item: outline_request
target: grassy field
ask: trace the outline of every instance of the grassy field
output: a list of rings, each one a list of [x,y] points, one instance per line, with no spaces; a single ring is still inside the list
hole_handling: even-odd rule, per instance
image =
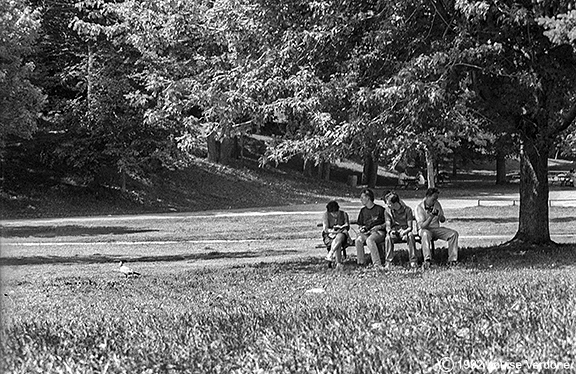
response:
[[[2,342],[0,348],[2,373],[285,373],[317,373],[576,372],[576,247],[573,237],[557,247],[497,248],[492,241],[479,238],[478,234],[512,236],[517,226],[518,207],[476,207],[447,210],[448,226],[458,229],[463,237],[462,265],[450,269],[442,265],[446,251],[439,250],[438,263],[431,272],[407,271],[400,265],[388,274],[379,274],[348,262],[343,273],[328,269],[321,259],[324,252],[319,248],[318,214],[254,216],[224,216],[133,218],[109,218],[104,220],[20,222],[2,228]],[[551,208],[551,230],[553,234],[574,234],[575,208]],[[144,275],[127,279],[115,271],[121,258]],[[397,257],[405,261],[405,251]]]

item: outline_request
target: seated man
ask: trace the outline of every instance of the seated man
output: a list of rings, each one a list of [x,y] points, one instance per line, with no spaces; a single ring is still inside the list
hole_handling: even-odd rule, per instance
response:
[[[423,173],[420,171],[419,170],[416,176],[417,189],[422,188],[424,188],[426,185],[426,180]]]
[[[348,232],[350,227],[348,214],[342,210],[340,210],[339,204],[335,201],[330,201],[326,206],[326,211],[323,216],[323,229],[322,233],[323,241],[329,251],[326,259],[331,265],[334,258],[336,261],[336,269],[342,269],[342,258],[345,257],[345,249],[348,244],[349,236]]]
[[[374,194],[372,190],[368,189],[364,189],[361,193],[360,199],[363,206],[359,213],[357,221],[360,231],[355,241],[357,253],[357,260],[359,265],[365,265],[364,245],[368,246],[371,254],[373,265],[378,269],[382,269],[382,265],[379,252],[378,245],[385,240],[385,211],[383,207],[374,203]]]
[[[439,239],[448,241],[448,264],[452,265],[456,264],[458,256],[458,233],[454,230],[448,228],[440,227],[440,223],[444,223],[446,219],[441,205],[438,201],[439,191],[437,188],[429,188],[426,192],[425,199],[416,207],[416,218],[420,229],[419,234],[421,238],[422,249],[424,258],[423,268],[427,270],[430,266],[432,242]]]
[[[385,216],[386,232],[387,232],[385,244],[386,250],[386,263],[385,268],[389,268],[393,259],[394,253],[394,243],[404,241],[408,243],[409,259],[411,268],[417,268],[416,248],[415,237],[413,231],[413,224],[414,216],[411,208],[405,205],[396,193],[390,191],[384,198],[386,205]]]
[[[403,169],[398,175],[398,185],[400,188],[404,188],[408,185],[407,181],[409,177],[405,172]]]

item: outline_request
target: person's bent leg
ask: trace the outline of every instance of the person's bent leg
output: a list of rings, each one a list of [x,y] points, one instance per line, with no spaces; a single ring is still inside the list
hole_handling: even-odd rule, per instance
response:
[[[336,263],[338,264],[342,263],[342,246],[343,244],[346,240],[346,235],[342,233],[338,233],[340,234],[337,234],[332,243],[332,251],[334,252],[336,259]]]
[[[373,265],[378,266],[382,265],[378,248],[378,244],[382,243],[385,239],[385,234],[380,232],[372,232],[366,240],[366,244],[370,251],[372,259]]]
[[[357,263],[360,265],[365,265],[364,247],[367,237],[365,234],[359,234],[356,239],[355,241],[355,245],[357,254]]]
[[[421,238],[421,243],[424,261],[427,262],[431,261],[431,252],[432,238],[433,238],[432,234],[429,230],[425,229],[420,229],[419,234]]]
[[[385,238],[385,258],[386,262],[392,262],[394,255],[394,237],[390,234],[392,233],[388,233]]]
[[[405,239],[407,242],[408,248],[409,260],[411,265],[417,263],[416,250],[416,245],[414,233],[410,232],[406,235]]]
[[[434,238],[437,238],[448,242],[448,262],[452,262],[457,261],[458,257],[459,246],[458,243],[459,235],[457,231],[444,227],[434,228],[433,233]]]

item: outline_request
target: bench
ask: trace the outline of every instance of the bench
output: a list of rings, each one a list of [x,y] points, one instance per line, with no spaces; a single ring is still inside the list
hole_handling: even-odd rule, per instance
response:
[[[418,227],[417,222],[418,221],[414,220],[412,226],[413,233],[415,238],[415,242],[421,245],[422,240],[418,232]],[[383,259],[385,256],[385,243],[383,242],[378,245],[381,258]],[[432,240],[431,247],[431,256],[433,259],[435,250],[435,244]],[[326,248],[329,253],[330,249],[323,243],[316,245],[316,248]],[[342,251],[342,257],[346,258],[347,256],[345,247]],[[357,220],[350,221],[350,225],[357,224]],[[355,244],[355,239],[352,239],[352,244],[348,245],[353,247]],[[408,243],[404,240],[403,240],[394,243]],[[321,227],[324,225],[318,222],[317,227]],[[418,253],[418,248],[416,248],[416,249]],[[420,253],[422,252],[420,247]]]
[[[548,182],[551,186],[552,185],[556,184],[560,186],[568,186],[572,184],[572,179],[570,174],[568,173],[555,173],[551,172],[548,176]]]
[[[400,179],[398,182],[396,186],[394,187],[397,189],[406,189],[411,188],[418,189],[420,186],[416,177],[410,177],[403,179],[403,183],[400,183]]]

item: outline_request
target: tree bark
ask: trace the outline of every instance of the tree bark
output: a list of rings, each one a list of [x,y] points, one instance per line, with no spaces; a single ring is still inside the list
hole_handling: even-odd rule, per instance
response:
[[[325,181],[329,181],[330,180],[331,170],[331,163],[329,162],[325,162],[324,165],[324,169],[323,178]]]
[[[499,185],[505,184],[507,183],[506,176],[506,159],[505,154],[502,150],[497,150],[496,153],[496,184]]]
[[[323,162],[319,162],[317,172],[317,178],[319,179],[328,181],[330,177],[331,166],[330,162],[322,161]]]
[[[548,200],[549,196],[548,177],[548,158],[550,145],[543,141],[534,141],[530,139],[523,139],[521,144],[520,155],[520,202],[519,225],[518,231],[513,240],[535,244],[543,244],[551,242],[549,227],[549,215]]]
[[[220,143],[217,139],[216,141],[216,137],[215,133],[211,133],[207,138],[207,139],[208,161],[216,163],[220,162]]]
[[[220,152],[219,163],[225,165],[230,164],[231,159],[235,156],[235,152],[236,148],[235,139],[228,136],[226,136],[221,139],[220,144]]]
[[[369,153],[368,155],[364,155],[363,164],[363,169],[361,177],[361,185],[367,185],[370,178],[370,174],[372,173],[373,167],[373,160]]]
[[[370,188],[375,188],[377,182],[378,170],[378,160],[373,154],[369,154],[364,157],[364,163],[361,184],[366,184]]]
[[[428,188],[436,187],[435,186],[435,176],[434,161],[434,157],[431,151],[427,146],[425,149],[425,154],[427,169],[427,180]]]
[[[310,160],[304,159],[303,164],[303,172],[305,176],[309,177],[313,177],[314,166],[312,162]]]
[[[89,119],[91,126],[96,114],[95,111],[96,107],[95,88],[95,82],[96,78],[95,71],[95,48],[92,42],[88,42],[87,49],[88,58],[87,61],[87,71],[86,78],[87,82],[86,87],[87,87],[86,92],[87,117]]]

